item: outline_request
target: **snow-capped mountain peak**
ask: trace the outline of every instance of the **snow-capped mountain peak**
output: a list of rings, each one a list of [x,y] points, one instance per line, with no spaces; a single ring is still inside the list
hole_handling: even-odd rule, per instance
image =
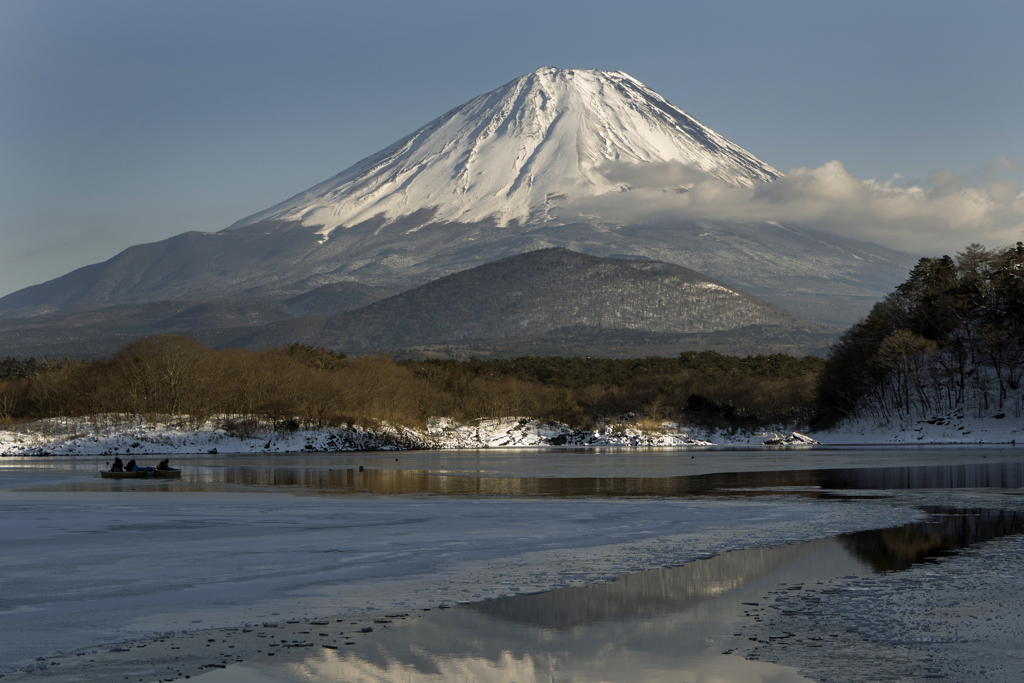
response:
[[[630,189],[615,170],[652,163],[677,164],[739,187],[781,177],[781,173],[697,121],[627,73],[542,67],[452,110],[384,150],[361,161],[336,176],[276,206],[237,222],[232,229],[268,219],[300,222],[308,226],[318,226],[324,238],[337,227],[352,226],[382,213],[389,221],[425,209],[434,211],[431,222],[474,222],[492,220],[501,225],[549,220],[558,206],[567,202]]]

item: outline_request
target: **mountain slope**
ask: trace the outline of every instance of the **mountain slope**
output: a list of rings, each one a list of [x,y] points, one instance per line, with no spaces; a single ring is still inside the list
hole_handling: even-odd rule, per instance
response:
[[[599,256],[630,255],[678,264],[704,273],[811,320],[830,325],[847,326],[867,313],[872,305],[906,277],[917,257],[873,244],[839,237],[797,224],[686,221],[625,225],[614,228],[591,224],[542,224],[529,229],[495,229],[492,224],[431,223],[412,233],[404,232],[419,219],[415,215],[384,226],[373,220],[337,233],[321,245],[309,227],[260,224],[222,233],[186,233],[158,243],[135,246],[104,263],[82,268],[59,278],[0,298],[0,318],[22,318],[80,306],[126,305],[153,301],[234,298],[294,297],[329,284],[356,281],[374,287],[399,291],[493,260],[547,247],[562,247]]]
[[[25,318],[0,319],[0,356],[51,358],[67,357],[94,358],[106,356],[133,339],[156,334],[188,334],[211,346],[222,346],[248,329],[259,327],[274,321],[297,320],[291,327],[296,339],[302,336],[311,316],[326,320],[327,316],[362,307],[374,301],[393,295],[393,291],[377,290],[357,283],[343,282],[326,285],[292,298],[248,298],[199,301],[165,301],[98,307],[79,306]]]
[[[0,320],[0,356],[93,358],[106,356],[133,339],[154,334],[189,334],[209,345],[260,348],[303,341],[358,353],[384,351],[419,356],[466,357],[473,355],[495,357],[523,355],[673,356],[684,350],[712,349],[727,353],[822,353],[835,335],[767,303],[686,268],[647,260],[604,259],[560,249],[545,249],[507,258],[457,273],[397,295],[353,283],[329,284],[293,298],[225,299],[202,302],[169,301],[90,308],[82,306],[28,318]]]
[[[629,331],[644,335],[673,334],[699,334],[757,328],[819,332],[823,330],[781,309],[684,267],[652,261],[599,258],[562,249],[545,249],[503,259],[448,276],[403,293],[328,319],[308,341],[348,352],[364,352],[482,341],[500,342],[537,337],[558,330],[574,329],[583,336]],[[290,320],[263,327],[234,342],[259,348],[295,339]]]

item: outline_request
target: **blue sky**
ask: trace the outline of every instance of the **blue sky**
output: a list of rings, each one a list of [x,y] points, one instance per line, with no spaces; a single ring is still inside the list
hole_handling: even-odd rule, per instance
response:
[[[0,295],[110,257],[128,246],[192,230],[215,231],[322,181],[465,101],[542,65],[625,70],[706,124],[784,172],[840,161],[850,177],[934,186],[950,179],[976,186],[996,178],[1015,186],[1024,160],[1024,3],[1016,2],[557,2],[478,3],[458,0],[318,2],[2,0],[0,18]],[[972,236],[960,223],[964,239],[1003,243],[1013,232],[1013,216]],[[894,245],[926,253],[934,244],[921,230]],[[864,234],[884,241],[884,231]]]

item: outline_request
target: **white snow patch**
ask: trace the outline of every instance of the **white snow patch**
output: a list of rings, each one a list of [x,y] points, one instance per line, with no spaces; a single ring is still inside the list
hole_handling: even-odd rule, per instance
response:
[[[635,447],[713,445],[709,442],[689,437],[681,425],[674,423],[665,423],[663,432],[646,432],[630,425],[613,426],[609,425],[593,430],[579,430],[560,424],[543,423],[527,418],[506,418],[482,419],[471,425],[457,423],[447,418],[434,418],[428,424],[428,432],[442,448],[478,448],[557,445],[576,446],[631,446]]]
[[[721,291],[733,296],[740,296],[740,294],[734,290],[728,288],[711,282],[701,282],[697,283],[693,283],[686,285],[688,287],[692,289],[697,289],[713,291]]]
[[[1011,413],[990,411],[986,416],[970,416],[962,411],[932,416],[926,419],[895,417],[887,424],[881,424],[868,420],[849,421],[832,430],[815,434],[815,438],[834,444],[1001,444],[1024,441],[1024,421]]]

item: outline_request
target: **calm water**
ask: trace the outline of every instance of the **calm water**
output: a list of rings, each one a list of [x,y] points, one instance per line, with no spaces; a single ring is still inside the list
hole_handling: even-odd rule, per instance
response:
[[[787,493],[816,497],[829,490],[880,490],[954,488],[1014,489],[1024,487],[1024,455],[1002,449],[975,449],[976,453],[991,453],[993,461],[925,465],[829,467],[829,457],[788,456],[788,461],[769,460],[765,452],[753,457],[748,452],[740,452],[738,464],[729,461],[733,453],[701,454],[699,463],[690,451],[650,453],[496,453],[441,455],[436,453],[240,456],[178,456],[172,463],[184,472],[180,480],[116,480],[97,477],[110,458],[0,459],[0,489],[15,487],[35,491],[196,491],[213,492],[252,491],[326,495],[363,494],[404,494],[530,496],[634,496],[749,495]],[[929,451],[874,451],[868,451],[871,462],[898,462],[908,452],[918,461],[930,462]],[[680,472],[713,469],[719,464],[761,466],[773,464],[777,469],[686,474]],[[950,448],[935,451],[936,461],[950,460]],[[857,460],[861,455],[855,452],[840,459],[844,463]]]
[[[320,649],[256,660],[197,678],[204,681],[404,681],[494,681],[522,683],[561,681],[683,681],[785,683],[806,680],[789,668],[744,659],[727,653],[744,642],[738,630],[762,614],[763,597],[770,591],[787,590],[817,591],[821,583],[840,576],[904,569],[912,565],[994,537],[1024,531],[1024,515],[996,511],[933,509],[931,520],[889,530],[864,532],[770,549],[740,550],[678,567],[626,575],[616,582],[459,606],[449,611],[416,612],[394,617],[392,623],[337,650]]]

